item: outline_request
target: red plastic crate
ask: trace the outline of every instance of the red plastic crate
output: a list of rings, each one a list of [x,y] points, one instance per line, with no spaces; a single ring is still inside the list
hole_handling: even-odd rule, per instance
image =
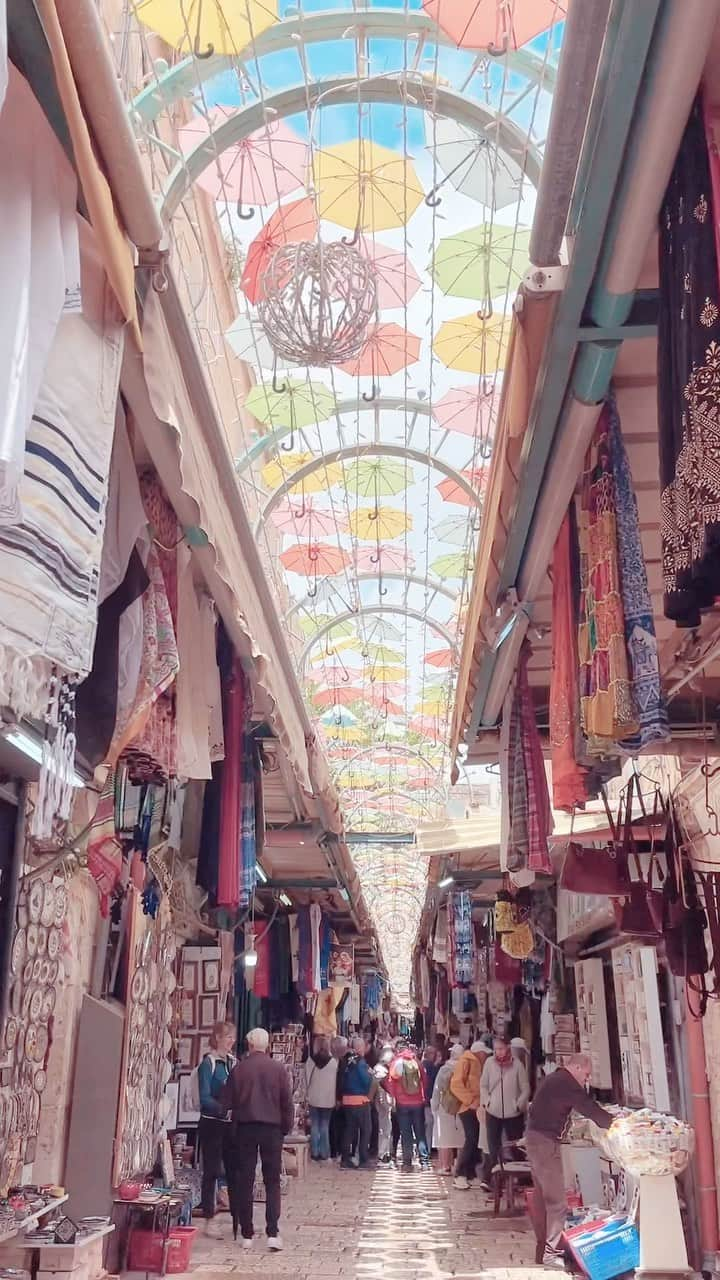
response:
[[[160,1273],[162,1265],[163,1235],[159,1232],[137,1230],[131,1235],[128,1259],[128,1270]],[[167,1274],[175,1274],[187,1271],[190,1265],[193,1243],[197,1228],[193,1227],[176,1227],[171,1229],[168,1239]]]

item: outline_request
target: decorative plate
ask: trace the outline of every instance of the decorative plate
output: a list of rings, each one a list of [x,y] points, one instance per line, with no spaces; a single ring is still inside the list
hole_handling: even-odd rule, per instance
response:
[[[49,929],[47,940],[47,954],[50,960],[56,960],[60,953],[62,939],[62,935],[58,927],[53,927]]]
[[[33,921],[28,926],[26,932],[26,951],[28,956],[33,957],[37,954],[39,926],[38,923]]]
[[[62,883],[55,886],[54,921],[55,925],[59,927],[63,924],[67,911],[67,893],[66,886]]]
[[[29,1016],[29,1007],[33,992],[33,988],[29,987],[23,992],[22,1001],[22,1016],[23,1020],[27,1020]]]
[[[48,959],[44,959],[41,961],[40,972],[39,982],[44,986],[48,986],[51,963]]]
[[[29,1008],[29,1014],[31,1022],[39,1022],[41,1016],[43,1004],[43,991],[40,987],[36,987],[33,991]]]
[[[44,1091],[47,1081],[47,1075],[45,1069],[40,1068],[35,1072],[34,1079],[34,1087],[37,1093],[40,1094]]]
[[[47,1022],[54,1011],[56,1000],[56,992],[54,987],[48,987],[43,991],[42,1021]]]
[[[55,890],[52,884],[45,885],[45,891],[43,907],[41,914],[40,922],[43,926],[48,927],[54,923],[55,911]]]
[[[32,980],[34,962],[32,958],[29,958],[25,963],[23,968],[22,979],[24,986],[27,986]]]
[[[43,881],[36,878],[32,883],[28,895],[28,910],[30,921],[35,924],[39,923],[43,909],[45,897],[45,887]]]
[[[10,1001],[12,1013],[16,1018],[20,1016],[22,1005],[22,986],[17,980],[13,985]]]
[[[147,999],[149,986],[148,973],[141,967],[136,970],[131,983],[131,997],[134,1002],[145,1002]]]
[[[36,956],[32,964],[32,981],[38,983],[41,978],[42,967],[44,962],[40,956]]]
[[[8,1051],[12,1051],[16,1044],[19,1031],[19,1026],[16,1019],[9,1017],[6,1023],[5,1032],[5,1046]]]
[[[35,1052],[32,1060],[43,1065],[49,1045],[49,1033],[47,1027],[41,1024],[36,1027],[37,1033],[35,1044]]]
[[[40,1111],[40,1097],[38,1093],[33,1092],[30,1097],[28,1121],[28,1127],[31,1135],[36,1135],[38,1130]]]
[[[25,958],[26,938],[26,932],[24,928],[21,928],[16,931],[11,953],[11,971],[15,975],[21,967]]]
[[[49,960],[48,984],[54,987],[57,981],[59,973],[59,964],[58,960]]]
[[[47,953],[48,937],[48,931],[46,927],[41,924],[38,928],[38,939],[37,952],[41,957]]]
[[[35,1056],[37,1052],[37,1044],[39,1027],[35,1024],[31,1023],[27,1028],[24,1041],[24,1049],[25,1057],[31,1061],[36,1060]]]

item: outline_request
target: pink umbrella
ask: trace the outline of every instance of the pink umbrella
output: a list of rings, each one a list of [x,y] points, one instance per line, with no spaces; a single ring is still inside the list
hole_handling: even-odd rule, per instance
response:
[[[343,531],[347,530],[347,522],[340,513],[333,514],[333,512],[313,506],[312,500],[307,497],[304,501],[294,502],[289,499],[284,500],[271,513],[272,522],[284,533],[293,535],[301,538],[305,537],[312,538],[328,536],[336,530]]]
[[[489,441],[494,435],[500,396],[499,388],[497,386],[482,392],[470,387],[453,388],[434,405],[432,411],[435,420],[441,428]]]
[[[435,486],[445,501],[468,507],[475,505],[465,489],[461,487],[455,479],[449,477]],[[462,471],[462,475],[477,493],[483,492],[487,482],[487,473],[485,468],[476,468]]]
[[[399,704],[391,701],[381,693],[371,693],[366,695],[366,701],[371,705],[389,715],[399,716],[404,714],[404,708]]]
[[[357,571],[371,572],[378,571],[382,573],[411,571],[415,566],[414,557],[400,549],[380,544],[380,547],[358,547],[355,556],[355,565]]]
[[[351,687],[340,683],[336,687],[327,688],[311,696],[314,704],[319,707],[350,706],[359,701],[366,699],[365,689]]]
[[[380,309],[390,309],[405,306],[420,288],[421,282],[419,275],[404,253],[378,243],[363,236],[360,241],[360,246],[365,256],[373,262],[376,270],[377,292],[378,305]]]
[[[374,379],[393,375],[419,360],[421,339],[395,323],[380,323],[369,326],[365,343],[358,356],[337,366],[353,376],[370,376]]]
[[[504,0],[424,0],[422,9],[437,21],[439,27],[462,49],[491,49],[498,52],[503,49],[520,47],[553,25],[565,19],[570,0]]]
[[[444,736],[443,728],[433,718],[426,716],[422,716],[411,719],[408,726],[411,731],[421,736],[427,737],[436,741],[440,741]]]
[[[253,210],[241,211],[240,204],[266,205],[276,202],[302,185],[307,167],[308,145],[280,120],[266,125],[230,147],[214,158],[198,179],[198,184],[216,200],[225,199],[237,201],[239,216],[246,219],[252,216]],[[185,154],[193,150],[233,113],[216,107],[207,118],[200,115],[179,131],[180,148]]]

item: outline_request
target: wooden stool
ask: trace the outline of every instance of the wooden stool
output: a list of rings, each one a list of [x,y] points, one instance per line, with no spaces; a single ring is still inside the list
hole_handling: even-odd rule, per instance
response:
[[[294,1135],[283,1140],[283,1149],[294,1154],[296,1161],[298,1178],[305,1177],[307,1174],[309,1166],[309,1138],[303,1135]]]
[[[496,1165],[493,1171],[494,1201],[494,1215],[499,1216],[503,1192],[505,1190],[506,1202],[506,1212],[510,1214],[515,1211],[515,1198],[517,1189],[524,1178],[531,1182],[531,1173],[529,1163],[522,1161],[514,1161]]]

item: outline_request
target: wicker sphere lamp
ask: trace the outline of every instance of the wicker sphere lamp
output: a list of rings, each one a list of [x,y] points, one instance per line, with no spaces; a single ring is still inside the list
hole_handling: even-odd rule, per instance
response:
[[[358,354],[364,345],[368,326],[377,313],[377,290],[374,264],[352,243],[299,242],[280,246],[273,255],[263,278],[263,297],[258,306],[258,316],[278,361],[316,367],[324,367],[345,362]]]

